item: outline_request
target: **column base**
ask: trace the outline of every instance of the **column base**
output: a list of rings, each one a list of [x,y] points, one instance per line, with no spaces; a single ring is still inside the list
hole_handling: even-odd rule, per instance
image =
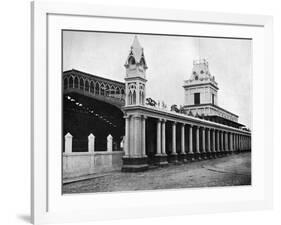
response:
[[[195,154],[195,159],[198,160],[202,160],[202,153],[195,153],[194,156]]]
[[[159,166],[168,166],[167,155],[165,154],[156,154],[154,157],[154,163]]]
[[[202,159],[207,160],[208,159],[207,154],[208,153],[204,152],[202,154]]]
[[[124,172],[142,172],[147,170],[148,168],[148,162],[147,157],[140,157],[134,158],[124,157],[122,158],[123,162],[123,163],[121,171]]]
[[[187,155],[184,153],[180,153],[178,156],[178,160],[183,163],[186,163],[187,161]]]
[[[195,159],[194,153],[187,153],[186,157],[188,161],[194,161]]]
[[[212,159],[212,155],[211,152],[206,152],[206,155],[207,159]]]
[[[168,162],[171,163],[178,163],[178,157],[177,153],[173,153],[169,155],[168,158]]]
[[[211,153],[213,158],[214,159],[218,157],[218,152],[213,152]]]

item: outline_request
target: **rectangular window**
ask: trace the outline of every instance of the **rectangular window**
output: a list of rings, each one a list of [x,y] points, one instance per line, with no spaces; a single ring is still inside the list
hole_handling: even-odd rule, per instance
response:
[[[215,104],[214,99],[215,95],[214,97],[214,94],[212,94],[212,104],[214,105]]]
[[[200,103],[200,93],[194,93],[194,103],[195,105],[199,105]]]

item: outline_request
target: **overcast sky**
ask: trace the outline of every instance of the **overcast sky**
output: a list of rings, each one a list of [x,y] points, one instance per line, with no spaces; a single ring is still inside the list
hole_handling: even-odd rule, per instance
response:
[[[223,108],[238,115],[239,117],[239,122],[251,128],[251,113],[252,97],[251,98],[252,49],[251,40],[212,38],[203,38],[193,37],[154,35],[140,35],[139,33],[138,38],[144,50],[145,57],[148,68],[146,77],[148,81],[146,85],[147,96],[157,100],[163,101],[169,106],[173,104],[183,105],[184,101],[184,96],[183,81],[189,79],[191,75],[193,60],[199,58],[206,58],[209,63],[209,68],[211,73],[215,78],[218,83],[218,105]],[[134,38],[135,34],[102,33],[94,32],[63,31],[63,70],[76,69],[107,78],[124,82],[125,73],[125,69],[124,65]]]

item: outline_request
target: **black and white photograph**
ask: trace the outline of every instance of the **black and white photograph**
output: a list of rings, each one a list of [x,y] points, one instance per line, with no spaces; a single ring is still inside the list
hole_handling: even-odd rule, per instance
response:
[[[62,30],[62,129],[61,133],[62,143],[62,194],[132,191],[189,188],[203,188],[252,185],[251,162],[252,94],[252,39],[236,37],[213,37],[139,33],[129,33],[98,31]]]

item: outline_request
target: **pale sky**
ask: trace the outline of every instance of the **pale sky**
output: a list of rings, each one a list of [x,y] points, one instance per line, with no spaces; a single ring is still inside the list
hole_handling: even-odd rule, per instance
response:
[[[184,95],[183,82],[191,77],[193,59],[204,58],[208,59],[210,72],[215,78],[218,84],[218,106],[219,106],[239,116],[239,122],[251,128],[252,98],[252,45],[251,40],[212,38],[204,38],[200,37],[200,42],[198,37],[154,35],[148,35],[138,34],[138,39],[144,50],[145,57],[148,68],[146,74],[147,81],[146,86],[147,97],[150,97],[156,100],[164,101],[169,106],[173,104],[183,105],[184,101]],[[124,65],[134,38],[135,34],[103,33],[95,32],[63,31],[63,70],[75,69],[103,77],[123,82],[126,74]]]

